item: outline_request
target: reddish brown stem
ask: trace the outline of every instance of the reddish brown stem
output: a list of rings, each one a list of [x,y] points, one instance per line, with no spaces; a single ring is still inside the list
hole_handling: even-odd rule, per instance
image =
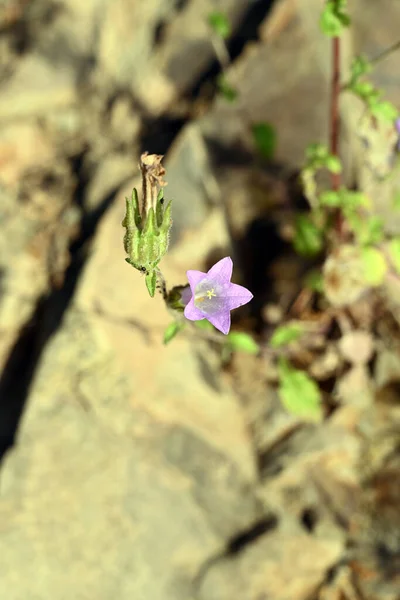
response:
[[[335,37],[332,41],[332,69],[331,92],[330,119],[330,153],[335,156],[339,157],[339,139],[340,129],[339,106],[340,84],[340,37]],[[340,173],[332,173],[332,190],[338,190],[341,184]]]
[[[330,119],[330,153],[339,158],[340,115],[339,114],[339,98],[341,89],[340,80],[340,38],[335,36],[332,40],[332,69],[331,92]],[[340,208],[335,215],[335,229],[339,238],[344,238],[345,222]],[[340,173],[331,173],[332,190],[338,191],[341,185],[341,177]]]

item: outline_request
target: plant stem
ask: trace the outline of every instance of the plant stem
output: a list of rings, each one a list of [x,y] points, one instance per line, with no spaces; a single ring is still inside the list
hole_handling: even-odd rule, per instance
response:
[[[339,159],[340,114],[339,116],[339,98],[341,89],[340,80],[340,38],[335,36],[332,40],[332,68],[331,91],[330,120],[330,153]],[[335,224],[334,227],[339,239],[344,238],[345,221],[341,210],[337,209],[334,219]],[[341,173],[331,173],[331,182],[333,191],[338,191],[341,186]]]
[[[395,43],[370,60],[370,64],[375,64],[386,58],[389,55],[400,48],[400,40]]]
[[[340,84],[340,38],[335,36],[332,40],[332,68],[331,91],[330,120],[330,153],[339,158],[339,139],[340,129],[339,106]],[[340,173],[331,173],[332,189],[336,191],[340,188],[341,181]]]

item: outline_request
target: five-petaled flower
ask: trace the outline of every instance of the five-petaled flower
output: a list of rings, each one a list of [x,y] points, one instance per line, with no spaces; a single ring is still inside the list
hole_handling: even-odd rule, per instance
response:
[[[253,298],[251,292],[242,286],[231,283],[233,265],[231,257],[225,257],[218,262],[206,273],[194,270],[186,271],[190,287],[191,296],[183,294],[183,299],[186,304],[184,314],[186,318],[193,321],[206,319],[225,335],[229,333],[231,322],[230,311],[247,303]]]

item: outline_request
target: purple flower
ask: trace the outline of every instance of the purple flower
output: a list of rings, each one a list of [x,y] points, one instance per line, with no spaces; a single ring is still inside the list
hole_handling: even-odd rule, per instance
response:
[[[226,257],[217,262],[207,273],[193,270],[186,271],[190,287],[191,296],[184,310],[184,314],[186,318],[193,321],[206,319],[225,335],[229,333],[231,322],[230,311],[247,303],[253,298],[251,292],[244,287],[230,282],[233,268],[232,258]]]

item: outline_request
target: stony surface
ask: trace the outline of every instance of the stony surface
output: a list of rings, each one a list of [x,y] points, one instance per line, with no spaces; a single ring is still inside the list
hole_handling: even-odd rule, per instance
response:
[[[379,318],[379,343],[361,327],[326,348],[304,348],[305,361],[320,380],[329,413],[324,423],[310,426],[283,410],[276,389],[276,367],[270,355],[238,355],[222,370],[218,348],[189,329],[165,347],[161,336],[171,319],[160,297],[149,299],[142,275],[125,263],[122,245],[124,199],[138,183],[137,164],[141,150],[166,152],[167,198],[174,198],[171,247],[161,266],[169,286],[185,283],[186,269],[203,270],[228,253],[235,257],[235,280],[249,285],[261,281],[253,307],[235,317],[235,327],[252,328],[267,300],[281,303],[274,315],[279,323],[303,275],[302,265],[277,238],[292,221],[291,200],[300,200],[290,174],[302,165],[306,144],[327,139],[329,44],[318,32],[319,0],[278,0],[253,27],[247,44],[225,74],[239,94],[236,104],[211,95],[215,46],[205,18],[215,4],[205,0],[139,2],[135,0],[8,0],[0,10],[0,202],[0,443],[4,449],[22,403],[27,400],[14,447],[3,458],[0,476],[0,597],[9,599],[288,600],[398,600],[399,542],[398,386],[399,350],[393,332],[399,321],[397,280],[386,289],[394,322]],[[373,0],[351,2],[355,27],[342,46],[344,73],[354,51],[375,55],[397,38],[398,7],[394,0],[383,0],[384,10]],[[369,191],[389,230],[398,231],[388,203],[397,183],[393,179],[378,198],[375,161],[361,161],[360,106],[343,97],[343,155],[350,160],[346,175]],[[250,126],[261,120],[277,129],[278,143],[274,165],[257,157]],[[216,8],[226,13],[232,26],[231,49],[239,47],[244,18],[262,1],[221,0]],[[394,103],[399,104],[395,54],[377,67],[374,76]],[[383,131],[368,131],[371,155],[382,157]],[[203,76],[207,81],[193,102],[191,96]],[[263,260],[251,269],[257,244]],[[340,321],[347,332],[349,314]]]

